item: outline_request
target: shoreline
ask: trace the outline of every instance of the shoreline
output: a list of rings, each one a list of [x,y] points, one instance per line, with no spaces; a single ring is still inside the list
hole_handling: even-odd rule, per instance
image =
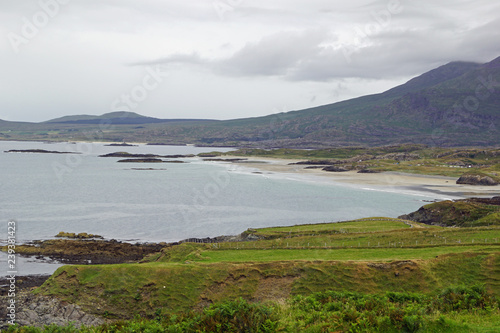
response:
[[[494,186],[481,186],[456,184],[457,178],[451,177],[395,172],[367,173],[357,173],[357,171],[337,172],[329,172],[318,169],[306,169],[307,165],[290,165],[290,163],[295,163],[303,160],[289,159],[231,156],[233,155],[225,155],[224,158],[246,158],[246,161],[236,161],[231,163],[252,173],[264,175],[296,175],[298,180],[308,180],[323,183],[327,183],[341,185],[348,185],[367,190],[399,192],[416,192],[427,195],[432,194],[448,197],[454,197],[453,199],[466,198],[476,196],[485,196],[490,197],[500,195],[500,185]]]

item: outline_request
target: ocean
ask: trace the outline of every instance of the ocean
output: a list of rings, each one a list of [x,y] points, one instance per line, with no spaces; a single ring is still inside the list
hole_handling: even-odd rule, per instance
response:
[[[322,181],[321,177],[263,172],[257,174],[250,164],[246,166],[217,162],[208,162],[198,158],[181,159],[184,163],[117,163],[118,158],[104,158],[97,155],[120,151],[169,155],[232,150],[220,148],[205,148],[190,146],[163,146],[111,147],[101,143],[53,143],[0,141],[0,219],[1,223],[0,242],[6,243],[8,221],[16,221],[16,243],[53,238],[59,231],[97,234],[109,239],[133,242],[172,242],[192,237],[209,237],[238,234],[250,228],[340,221],[372,216],[393,217],[416,210],[427,200],[437,198],[432,193],[427,195],[364,189],[358,186]],[[73,154],[3,153],[12,149],[38,149],[82,153]]]

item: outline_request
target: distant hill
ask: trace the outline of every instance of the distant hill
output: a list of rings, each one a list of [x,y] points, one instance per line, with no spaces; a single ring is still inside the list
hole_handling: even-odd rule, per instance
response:
[[[17,123],[0,121],[0,139],[89,140],[88,133],[97,133],[98,140],[179,144],[194,144],[210,146],[245,146],[266,148],[279,147],[313,148],[347,146],[377,146],[410,143],[426,144],[433,146],[497,146],[500,141],[500,57],[488,63],[452,62],[427,72],[385,92],[312,108],[260,117],[221,121],[186,119],[161,119],[143,116],[132,112],[113,112],[98,116],[85,115],[64,117],[41,123]],[[97,125],[104,123],[113,125],[104,132]]]
[[[66,116],[50,120],[45,123],[74,124],[99,124],[105,122],[108,124],[119,125],[144,124],[164,123],[171,122],[201,121],[198,119],[162,119],[144,116],[138,114],[133,112],[118,111],[104,114],[100,116],[90,115],[84,115]],[[209,121],[208,119],[203,121]]]

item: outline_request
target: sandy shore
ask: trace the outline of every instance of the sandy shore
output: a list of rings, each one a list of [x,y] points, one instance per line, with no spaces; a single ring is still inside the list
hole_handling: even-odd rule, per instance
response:
[[[448,177],[398,173],[394,172],[374,173],[357,173],[356,171],[340,172],[326,172],[319,169],[306,169],[307,165],[289,165],[300,160],[277,159],[271,158],[250,157],[245,161],[233,163],[243,168],[257,169],[253,173],[271,174],[276,173],[290,174],[304,176],[310,176],[314,179],[329,182],[357,185],[359,187],[368,187],[372,189],[398,191],[432,192],[441,196],[460,197],[485,196],[493,196],[500,195],[500,186],[483,186],[461,185],[456,184],[456,178]],[[239,158],[236,156],[224,156],[224,158]]]

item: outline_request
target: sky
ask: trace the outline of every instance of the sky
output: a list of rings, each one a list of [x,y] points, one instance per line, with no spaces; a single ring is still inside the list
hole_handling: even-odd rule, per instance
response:
[[[27,0],[0,0],[0,119],[12,121],[43,121],[67,115],[89,114],[98,115],[114,111],[130,111],[157,118],[231,119],[266,115],[318,106],[364,95],[382,92],[434,68],[452,61],[470,61],[484,63],[500,56],[500,2],[492,0],[349,0]]]

